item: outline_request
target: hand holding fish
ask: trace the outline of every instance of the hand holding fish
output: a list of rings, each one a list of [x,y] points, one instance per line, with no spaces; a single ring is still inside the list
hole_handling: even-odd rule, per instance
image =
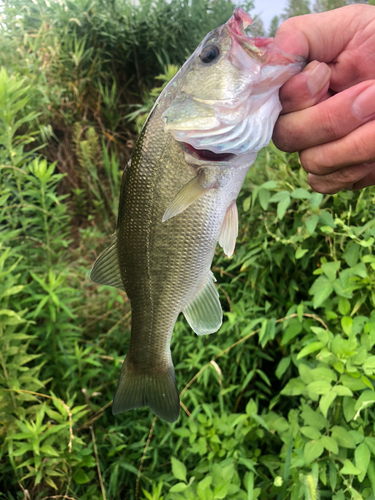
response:
[[[310,62],[301,73],[289,80],[279,92],[283,110],[274,130],[273,138],[277,147],[287,152],[298,151],[302,165],[308,173],[308,182],[315,191],[331,195],[343,189],[356,190],[375,184],[375,12],[375,6],[363,5],[354,5],[322,13],[290,18],[281,25],[275,37],[276,44],[284,51],[305,56]]]

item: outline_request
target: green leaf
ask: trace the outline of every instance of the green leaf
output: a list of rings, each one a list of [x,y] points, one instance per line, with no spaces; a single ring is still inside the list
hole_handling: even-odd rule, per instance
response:
[[[334,229],[330,226],[320,226],[320,230],[324,233],[328,234],[332,234],[334,231]]]
[[[350,303],[348,299],[347,298],[339,297],[338,307],[339,311],[343,316],[347,315],[350,311]]]
[[[318,208],[323,199],[323,195],[320,193],[313,192],[310,199],[310,206],[313,208]]]
[[[249,196],[244,200],[243,205],[243,211],[246,212],[250,209],[251,201],[251,196]]]
[[[223,499],[227,498],[228,489],[231,483],[231,480],[228,480],[216,486],[213,493],[214,495],[214,499]]]
[[[341,263],[338,261],[333,261],[335,262],[331,262],[323,263],[321,267],[324,273],[332,283],[335,279]]]
[[[341,385],[337,385],[333,387],[333,391],[339,396],[347,396],[351,397],[353,396],[353,392],[347,387]]]
[[[291,197],[295,199],[310,199],[312,195],[311,193],[310,193],[306,190],[302,188],[298,188],[291,193]]]
[[[322,454],[324,450],[323,444],[322,444],[321,440],[318,440],[314,441],[307,442],[304,448],[304,454],[305,462],[308,463],[312,462]]]
[[[212,476],[208,475],[202,480],[198,483],[197,488],[197,493],[200,500],[208,500],[212,498],[214,498],[213,497],[210,486],[212,482]]]
[[[333,286],[331,282],[325,276],[321,275],[315,281],[309,290],[309,294],[314,296],[313,301],[313,306],[315,309],[322,305],[329,297],[333,290]]]
[[[277,215],[280,221],[281,220],[282,220],[286,212],[286,211],[290,204],[290,197],[288,193],[288,196],[284,199],[279,202],[277,206]]]
[[[320,219],[321,223],[325,226],[330,226],[328,227],[334,228],[335,227],[335,223],[332,216],[330,212],[324,211],[323,210],[320,214]]]
[[[303,320],[304,305],[303,303],[302,303],[298,305],[297,308],[298,319],[301,324]]]
[[[366,375],[373,375],[375,371],[375,356],[368,356],[363,365],[363,369]]]
[[[323,328],[319,327],[315,327],[313,326],[312,325],[311,330],[317,337],[319,341],[326,345],[332,336],[331,332],[328,331]]]
[[[333,391],[329,391],[320,398],[319,407],[321,411],[325,418],[327,417],[328,410],[330,406],[335,399],[337,394]]]
[[[341,318],[341,325],[345,334],[348,336],[352,333],[353,320],[352,318],[348,316],[345,316]]]
[[[300,321],[296,320],[292,320],[287,328],[284,333],[282,339],[281,345],[285,345],[302,331],[302,326]]]
[[[285,372],[289,366],[291,362],[291,358],[289,357],[284,357],[286,358],[282,358],[278,365],[277,370],[276,368],[275,374],[278,379],[281,379],[282,376]]]
[[[375,455],[375,437],[370,436],[366,436],[364,439],[364,441],[373,455]]]
[[[186,466],[180,461],[174,457],[171,457],[172,467],[172,473],[176,479],[183,480],[186,484],[187,480],[186,477],[187,473]]]
[[[329,483],[331,487],[332,492],[334,492],[336,490],[337,478],[337,472],[335,464],[331,461],[329,461]],[[341,499],[344,500],[344,497]]]
[[[350,268],[351,273],[362,278],[367,278],[367,271],[366,267],[363,262],[361,262]]]
[[[316,440],[320,438],[321,437],[321,433],[314,427],[309,426],[305,426],[300,428],[301,433],[307,437],[312,440]]]
[[[350,460],[346,459],[344,461],[344,465],[342,469],[340,471],[341,474],[356,475],[360,474],[362,472],[357,468],[356,468]]]
[[[316,228],[317,224],[319,220],[319,216],[315,214],[313,215],[305,221],[306,228],[310,235],[312,235],[314,232]]]
[[[356,401],[356,400],[351,397],[344,397],[343,400],[343,409],[345,420],[349,423],[354,417],[356,413],[355,407]]]
[[[181,482],[172,486],[169,491],[171,493],[178,493],[183,491],[187,489],[188,487],[188,485],[182,482]]]
[[[328,393],[331,389],[332,387],[330,382],[326,380],[316,380],[307,385],[306,389],[310,392],[320,395]]]
[[[300,246],[299,246],[296,251],[295,254],[295,258],[298,260],[302,258],[309,250],[308,249],[304,249]]]
[[[355,405],[355,410],[359,410],[367,407],[375,403],[375,391],[365,390],[366,391],[362,392],[357,401]]]
[[[331,452],[335,454],[338,454],[339,450],[337,442],[332,437],[328,436],[322,436],[321,439],[321,441],[323,445],[326,450]]]
[[[358,478],[360,482],[362,482],[366,475],[368,467],[370,462],[371,454],[369,449],[365,442],[363,442],[356,448],[355,453],[355,462],[356,466],[361,472]]]
[[[355,448],[355,443],[352,437],[345,428],[344,428],[340,426],[335,426],[333,427],[332,428],[332,435],[331,433],[332,438],[336,440],[339,446],[341,446],[345,448]]]
[[[301,414],[302,417],[305,423],[305,425],[307,425],[315,427],[320,430],[323,428],[328,426],[328,424],[327,420],[323,417],[321,413],[317,411],[315,411],[310,407],[307,405],[303,405],[303,410]]]
[[[41,452],[51,456],[58,456],[61,454],[51,446],[47,444],[44,444],[40,449]]]
[[[309,344],[302,349],[297,356],[297,360],[301,359],[306,356],[323,348],[325,346],[320,342],[313,342]]]
[[[300,379],[296,378],[293,378],[289,380],[287,384],[281,392],[282,395],[292,396],[299,395],[303,393],[306,387],[305,385]]]
[[[275,181],[271,180],[269,181],[267,181],[260,186],[260,189],[264,189],[269,190],[276,189],[277,187],[277,185]]]
[[[267,211],[269,201],[271,195],[269,191],[265,189],[260,189],[258,197],[259,197],[259,202],[263,210]]]
[[[76,483],[79,484],[85,484],[89,482],[90,480],[89,478],[82,468],[80,468],[73,474],[73,478]]]
[[[363,247],[367,248],[372,246],[374,242],[375,241],[373,237],[370,237],[369,239],[365,241],[363,240],[358,243]]]
[[[270,198],[269,202],[273,203],[287,200],[287,198],[290,202],[290,192],[285,190],[283,190],[281,191],[276,193]]]

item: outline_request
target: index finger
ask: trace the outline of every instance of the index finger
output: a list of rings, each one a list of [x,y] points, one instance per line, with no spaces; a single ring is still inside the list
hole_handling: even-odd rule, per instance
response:
[[[331,11],[294,17],[288,19],[281,24],[275,36],[276,45],[285,52],[304,56],[309,60],[317,60],[323,62],[331,62],[343,49],[358,28],[358,18],[361,14],[363,5],[353,5],[344,7]]]

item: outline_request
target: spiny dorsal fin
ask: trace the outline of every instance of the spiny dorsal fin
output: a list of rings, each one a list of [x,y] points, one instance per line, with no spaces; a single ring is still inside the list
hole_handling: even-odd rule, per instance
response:
[[[184,309],[183,313],[190,326],[197,335],[202,335],[216,332],[220,327],[222,323],[222,311],[218,293],[214,284],[215,279],[212,273],[210,272],[206,281],[189,305]]]
[[[203,194],[207,192],[210,188],[202,187],[201,182],[202,176],[200,172],[199,174],[187,183],[177,194],[171,202],[163,215],[162,222],[164,222],[173,217],[179,214],[189,207],[193,203],[200,198]]]
[[[229,257],[231,257],[234,251],[236,240],[238,233],[238,214],[235,199],[228,208],[223,221],[220,231],[218,240],[220,245],[223,249],[224,253]]]
[[[114,241],[111,246],[102,252],[95,262],[90,275],[91,280],[96,283],[115,287],[125,291],[122,280],[118,262],[117,243],[117,238],[114,234]]]

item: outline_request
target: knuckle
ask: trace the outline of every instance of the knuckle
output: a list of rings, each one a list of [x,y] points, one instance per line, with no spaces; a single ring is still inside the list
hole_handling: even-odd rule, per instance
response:
[[[284,35],[282,34],[285,34],[283,33],[288,34],[296,28],[298,27],[294,18],[289,18],[284,21],[281,24],[278,29],[278,34]]]
[[[355,159],[358,163],[364,163],[368,162],[371,158],[371,151],[369,151],[369,145],[365,139],[365,138],[358,134],[353,138],[352,145],[352,154]]]
[[[286,152],[291,153],[296,151],[294,136],[291,132],[290,127],[285,126],[285,118],[287,121],[288,117],[280,117],[274,129],[273,137],[273,141],[277,148],[281,150]]]
[[[325,176],[320,177],[309,173],[307,179],[310,186],[313,190],[319,193],[324,194],[335,194],[340,191],[341,187],[334,184],[331,184],[328,180],[324,178]]]
[[[343,134],[342,124],[339,113],[335,113],[327,106],[323,106],[321,110],[320,119],[320,127],[322,131],[324,136],[326,136],[329,141],[334,140],[340,138]]]
[[[335,173],[341,183],[345,185],[347,184],[351,184],[356,181],[357,181],[358,174],[358,170],[356,166],[349,166],[351,167],[346,167],[341,169],[336,172]]]
[[[320,170],[319,165],[316,163],[314,155],[308,150],[304,150],[299,153],[300,161],[302,166],[307,173],[311,174],[315,174],[319,175],[321,173]]]

